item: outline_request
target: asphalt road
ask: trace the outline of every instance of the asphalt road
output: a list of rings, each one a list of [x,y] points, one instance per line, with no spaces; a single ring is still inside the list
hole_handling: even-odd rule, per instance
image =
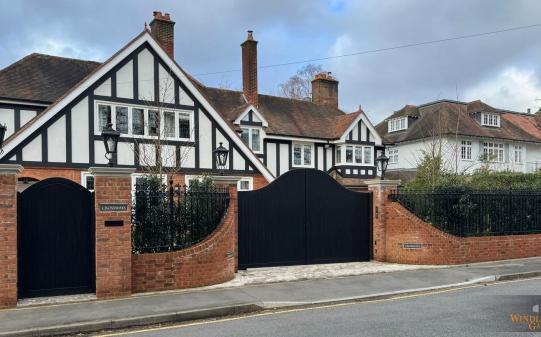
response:
[[[536,321],[533,305],[541,303],[541,279],[529,279],[453,290],[386,300],[260,314],[226,319],[135,331],[124,333],[114,333],[107,336],[143,337],[150,336],[164,337],[173,336],[193,337],[198,336],[267,336],[271,337],[282,336],[419,336],[510,336],[514,332],[522,332],[515,335],[524,336],[541,336],[541,318],[533,328],[538,328],[537,333],[528,332],[528,324],[511,323],[511,314],[532,315]]]

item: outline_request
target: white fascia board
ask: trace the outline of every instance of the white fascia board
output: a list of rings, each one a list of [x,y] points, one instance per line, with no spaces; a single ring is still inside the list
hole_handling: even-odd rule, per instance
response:
[[[382,140],[375,128],[368,118],[365,114],[365,113],[361,111],[361,112],[357,118],[352,122],[348,128],[343,134],[338,141],[333,142],[336,143],[344,143],[346,140],[347,135],[348,135],[359,121],[362,120],[367,127],[370,132],[374,135],[375,144],[378,145],[382,145]]]
[[[49,105],[50,104],[32,102],[28,101],[21,101],[5,99],[0,99],[0,103],[6,104],[19,105],[31,106],[44,107],[48,107]]]
[[[264,127],[268,127],[268,123],[261,113],[252,105],[251,105],[245,109],[237,118],[234,122],[234,124],[239,125],[240,125],[243,118],[248,114],[250,110],[254,112],[258,118],[262,121],[262,126]]]

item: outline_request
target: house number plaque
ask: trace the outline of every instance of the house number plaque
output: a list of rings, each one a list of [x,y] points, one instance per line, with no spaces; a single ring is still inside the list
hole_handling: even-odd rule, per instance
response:
[[[99,205],[101,213],[102,212],[127,212],[128,210],[128,205],[126,204],[101,204]]]
[[[420,249],[422,248],[422,244],[420,243],[404,243],[402,246],[403,249]]]

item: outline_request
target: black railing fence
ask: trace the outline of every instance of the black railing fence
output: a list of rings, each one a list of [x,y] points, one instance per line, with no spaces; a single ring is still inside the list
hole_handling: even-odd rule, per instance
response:
[[[171,180],[167,187],[160,184],[157,189],[155,184],[144,181],[137,184],[133,198],[132,213],[132,249],[134,253],[150,253],[176,251],[190,246],[203,240],[216,229],[224,217],[229,206],[230,197],[227,188],[208,186],[204,188],[189,188],[179,185],[174,185]]]
[[[390,200],[398,202],[418,217],[441,230],[454,235],[463,237],[474,236],[507,235],[541,233],[541,191],[529,190],[483,190],[479,191],[463,189],[465,190],[397,190],[390,194]]]

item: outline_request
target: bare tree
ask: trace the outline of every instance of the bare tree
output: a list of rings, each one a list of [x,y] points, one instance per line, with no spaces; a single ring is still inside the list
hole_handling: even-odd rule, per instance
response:
[[[280,95],[285,97],[297,99],[303,99],[311,97],[311,81],[317,73],[323,72],[322,65],[307,64],[299,70],[285,82],[279,85],[278,89]]]
[[[146,102],[147,115],[141,114],[142,120],[139,120],[139,134],[144,134],[144,136],[137,136],[133,131],[131,147],[135,155],[135,160],[139,162],[144,171],[161,179],[167,174],[178,173],[182,170],[183,165],[194,148],[190,146],[181,146],[178,156],[176,146],[169,144],[169,139],[176,139],[181,132],[180,125],[181,113],[177,113],[172,109],[167,107],[167,103],[174,103],[175,82],[170,70],[164,78],[159,78],[159,97],[153,99],[153,94],[149,93],[144,95],[140,99]],[[191,115],[186,114],[186,119],[189,123],[188,138],[192,138],[194,132],[194,128]],[[132,120],[136,117],[132,113]]]

